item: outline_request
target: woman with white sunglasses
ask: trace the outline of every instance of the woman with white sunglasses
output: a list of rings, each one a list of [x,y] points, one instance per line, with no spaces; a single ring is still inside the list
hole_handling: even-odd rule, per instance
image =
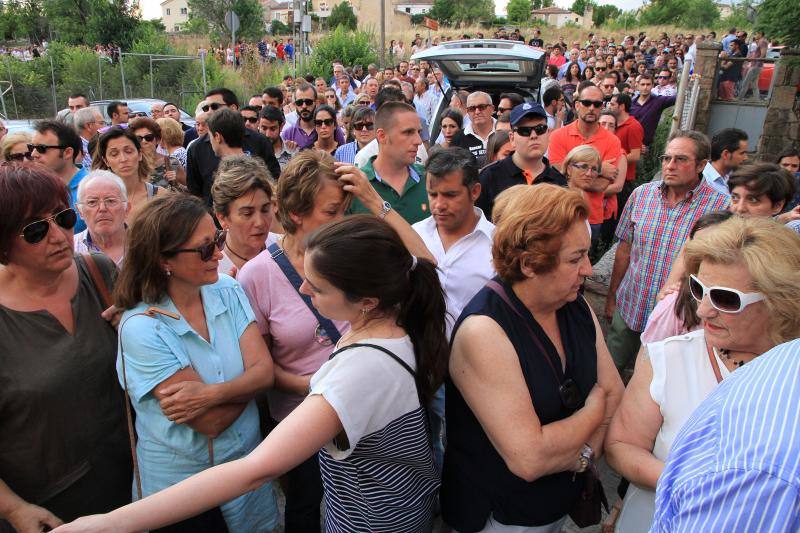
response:
[[[634,374],[611,424],[605,442],[608,464],[631,482],[617,525],[617,532],[647,532],[653,519],[655,488],[674,438],[696,407],[732,372],[777,345],[797,337],[800,331],[800,280],[797,275],[800,265],[800,236],[770,219],[734,217],[699,233],[686,246],[685,261],[690,293],[697,302],[697,313],[702,329],[644,345],[638,357]]]

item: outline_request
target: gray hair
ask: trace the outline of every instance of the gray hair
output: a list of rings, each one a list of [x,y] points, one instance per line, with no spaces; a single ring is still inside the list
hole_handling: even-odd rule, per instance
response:
[[[429,178],[442,178],[449,174],[460,170],[462,173],[462,185],[469,187],[478,182],[479,169],[475,158],[470,151],[464,148],[455,146],[446,148],[438,147],[430,153],[425,169]]]
[[[471,93],[470,93],[467,98],[467,102],[474,99],[480,97],[480,98],[488,100],[488,101],[490,105],[492,104],[492,100],[491,96],[487,93],[482,91],[476,91]]]
[[[697,160],[708,160],[711,155],[711,144],[708,137],[704,133],[693,130],[677,130],[670,135],[667,141],[667,143],[680,138],[686,138],[691,140],[695,146],[695,156]]]
[[[120,192],[120,196],[123,202],[128,202],[127,190],[123,181],[121,178],[112,172],[107,170],[93,170],[82,179],[79,184],[77,193],[78,203],[81,203],[84,198],[86,189],[93,181],[104,181],[116,185]]]
[[[100,110],[95,107],[86,107],[76,111],[73,118],[75,127],[79,132],[88,124],[95,121],[97,116],[103,116]]]

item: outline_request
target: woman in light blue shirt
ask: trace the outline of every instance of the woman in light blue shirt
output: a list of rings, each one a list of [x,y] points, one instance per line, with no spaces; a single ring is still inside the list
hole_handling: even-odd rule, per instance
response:
[[[137,446],[142,496],[151,495],[211,466],[244,457],[260,443],[259,418],[254,397],[274,383],[271,357],[255,323],[253,311],[239,284],[229,276],[216,274],[226,233],[217,230],[203,203],[193,197],[164,195],[143,206],[130,229],[128,255],[116,287],[115,304],[125,310],[121,320],[117,369],[121,384],[128,390],[136,415]],[[202,515],[170,527],[169,531],[204,531],[257,532],[272,530],[278,521],[273,487],[269,482]]]

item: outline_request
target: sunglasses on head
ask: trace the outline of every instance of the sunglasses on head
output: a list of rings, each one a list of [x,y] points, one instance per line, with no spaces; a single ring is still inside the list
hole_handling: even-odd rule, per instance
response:
[[[32,153],[34,150],[41,154],[45,154],[48,149],[64,149],[68,146],[60,145],[33,144],[27,144],[28,151]]]
[[[329,119],[315,119],[314,122],[316,126],[332,126],[335,122],[335,120],[331,118],[327,118]]]
[[[10,154],[6,157],[8,161],[15,161],[20,162],[24,160],[32,160],[32,152],[24,152],[26,153]]]
[[[215,102],[208,104],[201,107],[201,108],[203,112],[207,112],[210,110],[215,111],[221,108],[222,107],[226,107],[226,104],[218,103],[219,102]]]
[[[594,100],[582,99],[578,101],[585,107],[593,107],[598,109],[602,107],[604,103],[602,100],[598,101],[599,100]]]
[[[296,99],[295,101],[295,105],[299,107],[306,106],[310,107],[314,105],[315,103],[316,102],[312,99],[309,98],[305,99]]]
[[[207,244],[194,248],[177,249],[166,253],[170,254],[185,253],[199,253],[201,261],[206,262],[210,261],[213,257],[216,250],[221,251],[224,247],[228,230],[218,230],[215,235],[214,239]]]
[[[467,106],[467,111],[471,113],[473,113],[477,110],[478,110],[482,112],[484,111],[492,105],[490,104],[477,104],[479,105]]]
[[[744,293],[738,290],[730,288],[717,286],[707,287],[693,274],[689,276],[689,288],[692,296],[699,304],[708,295],[710,304],[717,310],[724,313],[736,314],[741,312],[750,304],[765,300],[765,296],[759,292]]]
[[[153,142],[155,138],[155,134],[147,134],[145,135],[136,135],[136,136],[140,141]]]
[[[543,135],[548,131],[548,127],[546,123],[543,123],[532,126],[521,126],[515,127],[513,131],[517,134],[523,137],[529,137],[531,134],[531,132],[535,132],[537,136]]]
[[[64,229],[73,229],[77,221],[77,213],[71,208],[67,208],[47,218],[32,222],[24,226],[20,235],[24,240],[30,244],[36,244],[42,241],[48,233],[50,228],[50,220],[52,220],[60,227]]]
[[[258,116],[250,116],[246,117],[243,117],[245,121],[250,123],[253,124],[257,123],[259,120]]]
[[[356,131],[360,131],[364,129],[371,130],[375,129],[374,128],[374,123],[372,122],[368,122],[364,121],[366,122],[359,122],[353,123],[353,129]]]

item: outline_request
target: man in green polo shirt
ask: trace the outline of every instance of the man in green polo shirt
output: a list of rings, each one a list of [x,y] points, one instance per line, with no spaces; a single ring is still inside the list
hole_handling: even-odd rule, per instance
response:
[[[414,163],[418,148],[423,143],[420,134],[420,121],[414,107],[402,102],[387,102],[378,109],[375,120],[376,136],[379,146],[379,153],[368,161],[361,170],[365,173],[373,187],[385,201],[409,223],[413,224],[430,216],[429,210],[424,168]],[[349,213],[366,213],[370,212],[355,198]]]

